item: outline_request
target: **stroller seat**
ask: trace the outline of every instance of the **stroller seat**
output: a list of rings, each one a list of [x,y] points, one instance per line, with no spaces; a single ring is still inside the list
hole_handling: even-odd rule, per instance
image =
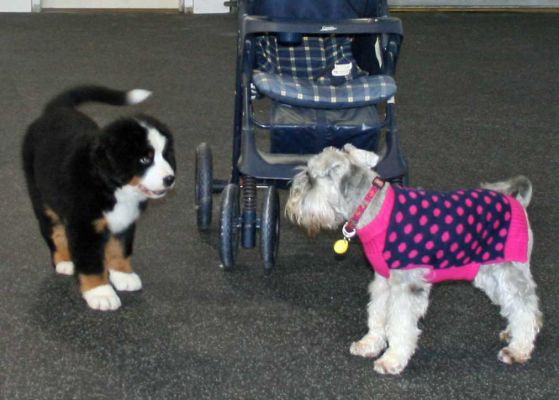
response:
[[[372,104],[377,104],[394,96],[397,90],[395,80],[390,75],[378,75],[370,76],[358,66],[351,52],[352,38],[341,36],[302,36],[301,42],[295,45],[283,45],[278,42],[277,36],[261,36],[256,44],[257,69],[253,70],[253,82],[260,93],[279,102],[296,106],[319,108],[336,108],[361,107]]]
[[[383,75],[377,76],[363,76],[339,86],[321,84],[316,82],[297,79],[290,76],[277,75],[255,71],[253,75],[253,81],[259,92],[279,102],[297,106],[321,108],[335,108],[360,107],[381,102],[394,96],[396,92],[396,84],[392,77]]]

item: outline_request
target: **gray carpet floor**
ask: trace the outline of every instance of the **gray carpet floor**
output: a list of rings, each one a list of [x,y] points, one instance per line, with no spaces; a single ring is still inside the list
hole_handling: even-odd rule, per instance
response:
[[[526,173],[534,183],[534,196],[529,211],[536,239],[532,265],[546,321],[531,361],[523,366],[505,366],[497,361],[498,333],[505,323],[489,300],[467,283],[441,284],[434,289],[418,350],[401,377],[385,377],[374,374],[372,361],[351,356],[348,345],[366,332],[367,286],[373,275],[356,244],[345,259],[336,261],[330,249],[336,234],[325,234],[313,240],[283,220],[278,268],[270,278],[263,275],[258,250],[242,251],[237,272],[224,274],[218,267],[216,222],[210,234],[197,233],[193,203],[193,152],[198,142],[207,141],[214,147],[216,177],[227,178],[231,148],[236,32],[236,19],[230,16],[187,16],[171,14],[48,14],[30,15],[0,14],[0,222],[0,398],[5,399],[476,399],[555,399],[559,397],[559,317],[558,229],[559,89],[559,14],[402,14],[406,34],[398,71],[398,112],[403,144],[410,160],[412,184],[443,190]],[[113,314],[88,311],[73,279],[54,275],[26,195],[19,159],[19,145],[27,125],[38,115],[47,100],[65,87],[84,82],[127,88],[141,87],[155,91],[152,100],[131,110],[89,105],[84,109],[103,125],[118,115],[141,111],[154,114],[169,125],[177,136],[178,185],[173,195],[152,204],[139,224],[134,261],[145,287],[141,293],[122,294],[123,307]]]

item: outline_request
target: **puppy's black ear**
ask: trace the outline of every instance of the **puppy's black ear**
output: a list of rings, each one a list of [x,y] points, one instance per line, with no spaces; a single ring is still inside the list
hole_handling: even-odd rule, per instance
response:
[[[106,146],[101,142],[100,138],[96,138],[96,139],[91,149],[91,158],[93,166],[97,174],[103,181],[108,182],[111,175],[111,166],[106,154]]]
[[[102,136],[95,141],[91,150],[91,157],[98,176],[106,183],[112,186],[120,186],[125,183],[119,175],[117,163],[110,151],[110,137]]]

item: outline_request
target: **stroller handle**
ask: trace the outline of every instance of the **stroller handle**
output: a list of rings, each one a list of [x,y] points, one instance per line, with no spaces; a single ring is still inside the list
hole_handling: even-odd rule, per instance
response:
[[[246,15],[241,18],[241,37],[254,33],[272,33],[276,32],[314,34],[392,34],[403,36],[403,27],[400,19],[393,17],[361,18],[321,22],[299,20],[295,22],[279,20],[261,16],[250,16]]]

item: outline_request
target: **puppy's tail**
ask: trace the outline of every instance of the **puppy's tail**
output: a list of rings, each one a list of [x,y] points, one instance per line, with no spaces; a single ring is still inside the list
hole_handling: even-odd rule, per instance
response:
[[[520,175],[505,181],[490,183],[482,183],[480,187],[491,190],[515,197],[520,202],[524,208],[527,208],[530,202],[532,195],[532,185],[530,181],[527,177]]]
[[[48,103],[45,109],[47,111],[60,108],[73,108],[87,102],[98,102],[118,106],[138,104],[151,96],[152,92],[142,89],[136,89],[128,91],[121,91],[99,86],[90,85],[88,86],[79,86],[65,91],[57,96]]]

